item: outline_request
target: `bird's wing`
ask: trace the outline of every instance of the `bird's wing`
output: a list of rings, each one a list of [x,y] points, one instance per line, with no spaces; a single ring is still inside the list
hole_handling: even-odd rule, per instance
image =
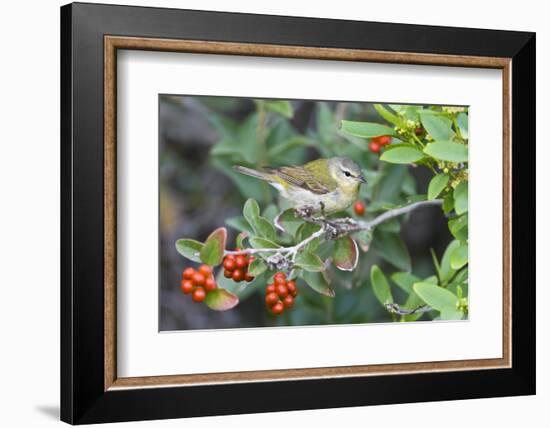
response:
[[[273,173],[281,180],[288,184],[303,188],[317,194],[324,194],[332,192],[336,189],[336,183],[332,180],[322,180],[317,174],[300,166],[287,166],[272,170]]]

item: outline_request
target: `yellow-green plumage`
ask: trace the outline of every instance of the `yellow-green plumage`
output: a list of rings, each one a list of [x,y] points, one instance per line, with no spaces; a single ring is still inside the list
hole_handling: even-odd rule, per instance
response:
[[[281,196],[287,199],[297,208],[309,206],[316,212],[332,213],[346,209],[357,199],[360,184],[365,181],[358,165],[349,159],[340,156],[328,159],[323,158],[312,161],[300,166],[285,166],[277,168],[265,168],[257,170],[235,165],[235,169],[239,172],[268,182],[280,192]]]

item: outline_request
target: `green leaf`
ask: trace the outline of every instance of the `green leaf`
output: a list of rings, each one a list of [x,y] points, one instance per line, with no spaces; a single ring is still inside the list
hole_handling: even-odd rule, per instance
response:
[[[401,230],[401,224],[400,224],[398,219],[397,218],[393,218],[384,222],[378,226],[377,225],[378,230],[386,232],[390,232],[397,233]]]
[[[276,240],[276,232],[272,224],[265,218],[260,216],[260,209],[258,203],[253,199],[248,199],[245,204],[243,208],[243,214],[249,224],[252,228],[255,234],[273,241]]]
[[[415,162],[419,160],[424,157],[424,153],[418,149],[412,146],[410,147],[399,147],[389,150],[387,150],[381,155],[380,160],[391,163],[398,164],[407,164]]]
[[[271,100],[269,101],[265,101],[264,103],[266,110],[276,113],[286,118],[292,118],[294,113],[293,108],[290,102],[285,100]]]
[[[370,273],[370,277],[373,288],[374,293],[379,302],[384,306],[388,303],[393,303],[393,298],[390,287],[384,274],[377,265],[372,265]]]
[[[222,262],[224,255],[224,251],[226,247],[227,231],[224,227],[217,229],[210,234],[200,252],[200,260],[204,263],[211,266],[216,266]]]
[[[269,204],[264,210],[262,214],[262,217],[266,218],[270,223],[274,221],[275,217],[279,214],[279,208],[274,204]]]
[[[244,217],[240,216],[236,216],[236,217],[227,218],[225,221],[226,225],[227,225],[241,232],[246,232],[250,234],[254,232]]]
[[[296,241],[300,242],[310,237],[313,233],[317,232],[320,228],[320,226],[309,222],[305,222],[297,229],[296,234]],[[305,248],[309,251],[314,251],[318,248],[320,243],[320,239],[318,238],[310,242]]]
[[[237,296],[222,288],[216,288],[215,290],[211,291],[206,294],[205,303],[210,309],[218,311],[223,311],[231,309],[235,307],[239,303],[239,299]]]
[[[468,139],[468,116],[466,113],[462,112],[458,114],[457,118],[457,122],[460,133],[463,138]]]
[[[254,226],[254,231],[256,234],[266,238],[270,240],[275,241],[277,236],[274,227],[266,218],[262,217],[258,217],[256,222]]]
[[[245,203],[243,210],[243,215],[253,229],[255,223],[257,219],[260,215],[260,209],[258,204],[256,200],[249,198]]]
[[[252,282],[242,282],[238,283],[234,282],[231,278],[225,278],[223,269],[219,269],[216,277],[216,281],[218,288],[224,289],[238,297],[240,302],[242,302],[257,291],[257,286],[261,284],[265,285],[267,281],[266,275],[264,274],[255,277]]]
[[[186,258],[195,262],[201,262],[200,254],[204,244],[198,241],[190,239],[180,239],[176,241],[176,248],[179,253]]]
[[[440,318],[443,320],[461,320],[463,317],[463,312],[455,308],[455,309],[449,307],[442,310],[440,314]]]
[[[424,301],[412,290],[403,306],[403,308],[407,309],[412,310],[416,309],[425,305]],[[409,322],[418,320],[423,314],[421,311],[416,313],[402,316],[402,320]]]
[[[322,273],[318,272],[314,272],[302,271],[301,275],[303,279],[308,285],[311,288],[315,291],[321,294],[331,297],[335,297],[335,292],[330,286],[325,277]]]
[[[449,174],[436,174],[431,180],[428,187],[428,191],[427,196],[428,200],[432,200],[438,197],[445,188],[449,180]]]
[[[335,124],[335,120],[332,112],[328,106],[326,102],[318,102],[317,105],[317,113],[316,117],[318,132],[320,138],[322,143],[321,149],[328,145],[333,144],[335,134],[337,130]]]
[[[236,246],[239,248],[244,248],[244,240],[249,236],[248,232],[242,232],[238,234],[236,238]]]
[[[397,272],[391,275],[392,281],[396,283],[399,287],[409,294],[413,292],[412,288],[413,284],[420,281],[420,278],[408,272]]]
[[[403,181],[402,190],[407,196],[411,196],[417,194],[416,181],[414,177],[411,174],[407,173],[404,178]]]
[[[457,297],[449,291],[437,285],[427,282],[420,282],[413,285],[413,288],[417,295],[429,306],[439,311],[450,310],[456,310]]]
[[[379,230],[375,230],[372,244],[372,248],[384,259],[396,267],[404,271],[411,271],[411,260],[406,246],[398,234],[387,232],[383,232]]]
[[[359,122],[343,120],[341,122],[341,130],[351,135],[352,135],[364,138],[370,138],[380,136],[391,135],[395,135],[394,129],[385,125],[380,124],[376,123],[364,122]]]
[[[373,191],[373,199],[375,199],[382,204],[397,203],[401,201],[401,189],[404,177],[407,175],[408,169],[406,165],[393,164],[385,163],[382,171],[381,176]]]
[[[447,214],[451,212],[454,208],[454,199],[452,193],[448,193],[444,198],[442,208],[444,213]]]
[[[438,141],[433,143],[429,143],[424,149],[423,152],[439,160],[454,162],[468,162],[468,148],[466,145],[449,141]]]
[[[439,281],[438,282],[438,277],[435,275],[433,275],[426,278],[419,282],[426,282],[431,283],[437,285],[438,285]]]
[[[388,122],[401,128],[405,128],[405,124],[401,118],[400,118],[396,115],[392,113],[380,104],[374,104],[374,107],[377,112]]]
[[[455,240],[454,240],[449,243],[444,253],[441,261],[440,272],[440,279],[444,282],[449,280],[453,275],[455,271],[451,265],[451,255],[455,249],[460,246],[460,242]]]
[[[466,241],[468,238],[468,215],[464,214],[459,217],[449,220],[448,225],[451,233],[457,240],[462,241]]]
[[[283,156],[289,151],[297,148],[315,145],[315,141],[311,139],[300,136],[296,136],[284,142],[276,144],[268,150],[268,158],[272,159],[279,156]]]
[[[450,264],[453,269],[458,270],[468,263],[468,244],[463,244],[455,248],[454,248],[450,255]]]
[[[295,262],[295,266],[299,267],[307,271],[312,272],[322,272],[325,268],[323,262],[317,255],[308,251],[302,251],[297,254]]]
[[[430,250],[434,266],[435,269],[437,274],[436,281],[437,283],[437,277],[441,277],[441,267],[436,254],[433,248],[430,248]]]
[[[354,240],[356,241],[363,252],[367,252],[369,249],[372,239],[373,236],[371,231],[367,230],[363,230],[358,232],[353,235]]]
[[[458,272],[454,278],[453,281],[453,283],[464,283],[468,278],[468,268],[466,267]]]
[[[248,267],[248,274],[254,277],[256,277],[263,273],[267,270],[267,266],[265,262],[260,258],[255,258],[250,264]]]
[[[449,140],[455,135],[452,129],[452,121],[446,117],[429,113],[425,111],[420,111],[420,118],[423,126],[426,130],[436,141],[444,140]]]
[[[358,251],[357,244],[350,236],[346,236],[336,240],[333,252],[333,261],[335,266],[339,269],[345,271],[352,271],[356,268],[358,261]]]
[[[234,138],[230,137],[225,137],[215,144],[212,148],[210,152],[210,156],[227,156],[236,155],[240,154],[240,148],[238,142]]]
[[[457,214],[462,214],[468,211],[468,181],[463,181],[458,184],[454,190],[453,194],[454,198],[454,204],[455,210]]]
[[[280,245],[268,239],[254,236],[254,237],[249,238],[249,242],[252,247],[256,249],[263,248],[280,248]]]
[[[300,218],[296,217],[294,208],[290,208],[279,214],[279,215],[276,219],[280,226],[284,228],[285,232],[293,236],[295,236],[298,229],[304,222]]]

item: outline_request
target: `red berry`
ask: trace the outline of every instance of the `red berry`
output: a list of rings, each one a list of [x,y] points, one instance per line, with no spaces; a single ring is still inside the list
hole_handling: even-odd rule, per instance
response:
[[[286,297],[288,294],[288,290],[286,286],[286,285],[281,284],[277,284],[275,288],[276,292],[277,295],[282,298]]]
[[[203,273],[197,272],[193,275],[192,280],[195,286],[200,286],[204,285],[206,279],[205,276],[206,275],[201,274]]]
[[[224,260],[224,261],[223,265],[225,270],[232,271],[234,271],[236,267],[235,259],[233,257],[229,258],[231,256],[227,256]]]
[[[269,293],[275,293],[275,285],[273,284],[268,284],[266,288],[266,294]]]
[[[355,213],[359,216],[363,216],[365,212],[365,205],[363,202],[359,201],[356,201],[354,205],[354,209]]]
[[[279,298],[276,293],[272,292],[267,294],[266,293],[265,301],[267,305],[272,306],[276,303],[279,302]]]
[[[386,135],[383,136],[379,136],[376,140],[380,146],[383,146],[391,143],[393,137]]]
[[[244,273],[242,270],[238,269],[233,271],[232,277],[235,282],[241,282],[244,278]]]
[[[278,302],[271,307],[271,311],[274,315],[278,315],[284,312],[284,306],[282,302]]]
[[[184,280],[181,281],[181,291],[185,294],[190,294],[193,288],[193,284],[192,281],[184,279]]]
[[[283,299],[283,303],[285,307],[286,308],[291,308],[294,302],[294,299],[290,294]]]
[[[295,281],[288,281],[286,285],[287,288],[289,293],[292,297],[296,297],[297,293],[297,290]]]
[[[249,272],[246,272],[244,278],[246,282],[252,282],[254,279],[255,278],[247,273]]]
[[[286,276],[284,272],[278,272],[274,275],[274,279],[281,278],[286,279]]]
[[[224,272],[224,277],[227,278],[232,278],[233,272],[234,271],[225,269]]]
[[[206,294],[205,290],[201,287],[197,287],[193,292],[192,296],[192,300],[195,302],[201,302],[205,299],[206,295]]]
[[[211,276],[207,278],[204,285],[204,289],[208,292],[215,290],[217,287],[216,283],[213,277],[212,278]]]
[[[183,278],[188,280],[192,279],[192,277],[195,272],[195,270],[191,267],[187,267],[183,272]]]
[[[199,267],[199,272],[206,276],[207,277],[212,274],[212,269],[209,265],[203,264]]]
[[[235,263],[238,269],[244,269],[248,264],[246,257],[242,255],[238,255],[235,259]]]
[[[378,142],[374,141],[370,140],[372,141],[369,144],[369,150],[374,153],[379,153],[380,151],[380,145]]]
[[[418,136],[422,135],[424,131],[423,127],[419,127],[415,129],[415,134]]]
[[[283,277],[279,276],[277,277],[278,276],[274,277],[274,283],[277,287],[277,285],[281,285],[285,286],[286,284],[286,279]]]

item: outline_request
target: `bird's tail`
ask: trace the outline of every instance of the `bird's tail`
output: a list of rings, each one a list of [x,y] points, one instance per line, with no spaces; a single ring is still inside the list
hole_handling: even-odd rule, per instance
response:
[[[267,171],[262,171],[249,168],[242,166],[236,165],[232,168],[238,172],[242,174],[250,176],[266,181],[272,181],[272,176],[271,172]]]

